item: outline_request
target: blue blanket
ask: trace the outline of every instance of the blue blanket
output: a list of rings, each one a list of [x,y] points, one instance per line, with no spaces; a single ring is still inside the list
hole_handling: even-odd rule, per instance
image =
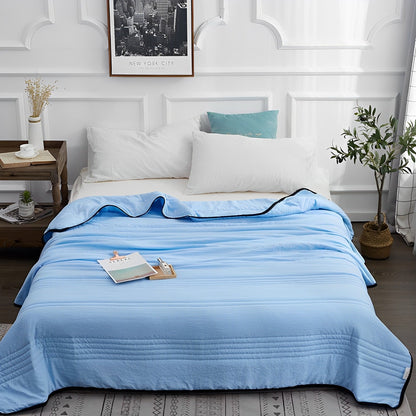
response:
[[[89,197],[71,203],[52,221],[45,235],[46,244],[39,260],[31,270],[16,299],[22,306],[16,321],[0,343],[0,412],[11,412],[46,401],[52,391],[70,386],[148,390],[237,389],[262,389],[314,384],[338,385],[350,390],[358,401],[385,404],[395,407],[400,404],[411,362],[410,353],[376,316],[366,286],[376,284],[351,241],[352,229],[349,220],[337,205],[307,190],[302,190],[280,201],[266,199],[218,202],[182,202],[160,193],[120,197]],[[115,249],[122,255],[138,250],[152,265],[159,256],[176,267],[177,279],[153,281],[146,279],[116,285],[96,261],[109,257]]]

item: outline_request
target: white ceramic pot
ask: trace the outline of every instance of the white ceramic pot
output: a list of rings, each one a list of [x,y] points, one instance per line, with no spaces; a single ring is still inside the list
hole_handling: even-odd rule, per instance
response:
[[[33,201],[26,203],[20,200],[19,203],[19,216],[25,219],[26,219],[30,218],[34,216],[35,202]]]
[[[33,145],[35,149],[35,150],[40,151],[44,150],[43,135],[42,125],[41,118],[39,117],[29,117],[28,130],[28,143]]]

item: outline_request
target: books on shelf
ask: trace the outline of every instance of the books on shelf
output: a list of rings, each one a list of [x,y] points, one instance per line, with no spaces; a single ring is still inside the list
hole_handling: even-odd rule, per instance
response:
[[[159,266],[151,266],[137,251],[124,256],[120,256],[117,251],[114,251],[114,256],[108,259],[98,260],[98,262],[103,268],[115,283],[121,283],[134,280],[148,278],[152,280],[167,279],[177,277],[172,266],[167,264],[158,258]]]
[[[17,202],[4,208],[0,209],[0,219],[1,219],[10,223],[17,224],[23,224],[35,222],[43,218],[53,215],[53,208],[49,205],[36,205],[33,216],[29,218],[24,218],[20,217],[19,212],[19,206]]]
[[[32,158],[28,159],[23,159],[16,156],[16,152],[12,152],[0,153],[0,167],[4,168],[27,167],[31,165],[37,165],[54,163],[56,160],[54,156],[47,150],[42,150],[44,151],[40,151],[38,155]]]

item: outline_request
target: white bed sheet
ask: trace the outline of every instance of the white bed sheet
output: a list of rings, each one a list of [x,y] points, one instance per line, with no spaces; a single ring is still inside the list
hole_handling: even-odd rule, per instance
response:
[[[83,168],[73,185],[70,197],[70,202],[89,196],[116,195],[130,195],[158,191],[165,193],[184,201],[189,200],[238,200],[258,198],[267,198],[280,199],[288,194],[278,192],[272,193],[246,192],[221,193],[199,194],[193,195],[186,193],[187,178],[181,179],[146,179],[117,181],[95,182],[84,182],[87,175],[87,168]],[[316,189],[312,190],[330,199],[330,195],[329,188],[327,183],[323,183]]]

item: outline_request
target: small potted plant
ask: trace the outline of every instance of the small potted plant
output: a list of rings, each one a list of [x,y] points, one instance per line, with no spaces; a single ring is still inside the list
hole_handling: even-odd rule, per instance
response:
[[[23,218],[23,219],[27,219],[32,218],[34,214],[35,204],[32,198],[31,193],[30,191],[26,190],[21,193],[19,201],[19,216]]]
[[[382,195],[386,174],[401,171],[410,173],[409,158],[414,162],[416,153],[416,123],[410,121],[401,136],[397,136],[397,120],[391,116],[388,122],[381,124],[380,119],[381,114],[377,114],[376,108],[369,107],[365,108],[357,106],[354,113],[358,127],[352,129],[345,129],[341,135],[347,140],[346,149],[336,146],[330,147],[331,153],[331,158],[335,159],[338,164],[351,159],[355,164],[358,160],[362,165],[367,166],[373,171],[378,194],[377,212],[374,220],[364,224],[360,239],[361,253],[366,257],[376,259],[384,259],[389,257],[391,245],[393,241],[382,208]]]

